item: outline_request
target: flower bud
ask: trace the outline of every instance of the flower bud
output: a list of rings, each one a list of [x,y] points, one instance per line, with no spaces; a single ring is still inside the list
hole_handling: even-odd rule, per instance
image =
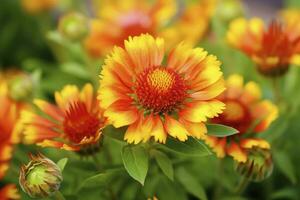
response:
[[[239,162],[236,163],[236,170],[240,175],[244,176],[250,180],[252,181],[259,182],[264,180],[270,176],[273,170],[273,164],[272,157],[271,153],[269,149],[266,149],[258,148],[257,147],[252,149],[248,152],[248,157],[246,162],[245,163]]]
[[[223,0],[222,2],[221,0],[217,8],[217,12],[216,13],[219,18],[226,22],[228,22],[238,17],[243,15],[243,9],[242,4],[240,0]]]
[[[22,101],[26,100],[32,96],[33,90],[33,81],[31,77],[25,74],[21,74],[10,80],[8,85],[10,97],[16,101]]]
[[[88,33],[89,29],[88,21],[86,17],[83,15],[79,13],[74,12],[65,15],[59,20],[58,31],[59,31],[61,35],[70,40],[72,40],[74,41],[83,39]]]
[[[59,190],[61,183],[63,179],[61,171],[59,167],[52,161],[39,153],[35,156],[33,155],[29,155],[31,160],[27,165],[22,166],[20,171],[19,182],[21,187],[23,191],[33,198],[43,198],[48,197],[55,193],[55,192]]]

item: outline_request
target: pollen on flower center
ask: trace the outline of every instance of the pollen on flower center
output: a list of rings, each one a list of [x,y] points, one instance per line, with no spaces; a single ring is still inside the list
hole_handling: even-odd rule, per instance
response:
[[[79,143],[85,138],[97,137],[96,136],[97,134],[99,129],[100,123],[97,113],[89,113],[87,109],[85,104],[82,102],[78,101],[70,105],[70,106],[67,112],[66,110],[65,118],[63,123],[64,133],[65,131],[67,137],[70,141],[75,143]]]
[[[181,76],[174,71],[170,69],[163,67],[155,67],[151,68],[148,68],[139,74],[136,81],[135,91],[138,99],[138,103],[144,108],[152,111],[155,113],[162,113],[171,111],[175,109],[183,102],[186,97],[187,93],[187,88],[185,82]]]

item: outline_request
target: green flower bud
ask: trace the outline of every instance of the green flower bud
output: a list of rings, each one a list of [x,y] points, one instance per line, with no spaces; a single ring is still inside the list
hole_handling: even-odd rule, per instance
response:
[[[43,198],[51,196],[59,190],[61,183],[63,179],[61,171],[59,167],[52,161],[39,153],[35,156],[31,154],[30,157],[31,161],[27,165],[23,165],[20,170],[19,183],[23,191],[33,198]]]
[[[241,175],[252,181],[259,182],[264,180],[269,177],[272,173],[273,169],[273,164],[272,157],[271,153],[269,149],[253,148],[248,153],[248,157],[246,162],[245,163],[239,162],[236,163],[236,171]]]
[[[89,31],[89,26],[87,18],[84,16],[82,14],[73,12],[65,15],[59,20],[58,30],[62,36],[70,40],[74,41],[83,39],[88,33]]]
[[[217,12],[216,12],[218,17],[223,20],[227,22],[234,19],[235,18],[243,15],[243,9],[242,5],[241,0],[223,0],[222,2],[221,0],[217,8]]]
[[[33,82],[32,78],[28,75],[24,74],[17,76],[11,80],[10,80],[8,85],[10,97],[16,101],[23,101],[27,100],[32,96],[33,90]]]

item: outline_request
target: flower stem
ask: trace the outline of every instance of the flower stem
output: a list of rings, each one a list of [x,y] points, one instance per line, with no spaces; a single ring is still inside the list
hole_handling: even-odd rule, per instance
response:
[[[235,193],[238,194],[242,194],[248,185],[249,181],[246,177],[242,177],[242,178],[237,188]]]
[[[66,200],[62,193],[60,191],[56,191],[58,192],[55,192],[54,197],[55,200]]]
[[[273,87],[273,93],[275,102],[278,104],[281,102],[280,83],[278,78],[274,78],[272,79]]]

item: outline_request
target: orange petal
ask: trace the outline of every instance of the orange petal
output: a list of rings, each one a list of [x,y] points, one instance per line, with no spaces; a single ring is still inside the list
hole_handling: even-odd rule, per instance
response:
[[[199,139],[203,138],[206,133],[207,133],[207,129],[204,123],[196,123],[185,121],[187,120],[180,119],[179,121],[182,123],[188,132],[190,136],[197,137],[195,138]]]
[[[9,185],[6,185],[2,188],[0,190],[0,194],[1,200],[16,200],[21,198],[21,197],[18,192],[16,185],[12,184],[7,184]]]
[[[104,116],[108,118],[109,123],[113,124],[116,128],[132,124],[138,119],[138,110],[132,105],[132,101],[130,100],[118,100],[110,106],[107,109],[104,113]]]
[[[71,102],[72,104],[73,102],[79,100],[80,94],[78,87],[75,85],[66,85],[61,91],[57,92],[55,92],[55,100],[58,106],[61,110],[67,110]]]
[[[180,111],[180,117],[181,117],[185,120],[196,123],[203,122],[207,121],[207,118],[211,118],[216,117],[220,114],[222,113],[225,108],[225,104],[220,101],[216,100],[211,100],[213,101],[198,101],[187,104],[185,109],[184,107],[184,109]]]
[[[52,140],[45,140],[36,144],[42,147],[52,147],[65,150],[70,151],[76,151],[80,150],[80,147],[78,146],[74,146],[66,144],[65,143]]]
[[[165,120],[164,125],[165,129],[169,135],[173,136],[171,137],[177,138],[181,141],[184,141],[188,139],[189,132],[186,129],[183,124],[182,124],[176,120],[171,117],[170,117],[167,115],[165,115]]]
[[[165,143],[167,138],[167,133],[165,132],[163,124],[159,116],[154,116],[153,119],[153,127],[151,131],[151,136],[153,136],[155,140],[156,141],[161,143]]]
[[[64,114],[58,107],[48,103],[45,101],[36,99],[35,101],[34,99],[34,104],[38,106],[41,110],[54,119],[58,121],[62,121],[64,116]]]
[[[204,141],[210,146],[215,153],[216,153],[217,157],[222,158],[224,157],[226,152],[225,153],[226,142],[227,142],[226,138],[219,138],[211,136],[209,136],[205,135],[204,137]]]
[[[252,138],[250,139],[242,139],[240,142],[241,147],[245,148],[250,149],[254,147],[259,147],[265,149],[270,149],[270,144],[265,140],[257,138]]]
[[[247,155],[244,150],[239,147],[241,146],[238,146],[235,142],[231,141],[231,142],[227,148],[227,150],[226,150],[228,155],[232,156],[234,159],[235,160],[239,162],[244,162],[242,163],[246,162],[247,158]]]
[[[143,35],[133,37],[129,37],[129,39],[125,41],[125,48],[129,55],[136,69],[138,69],[138,72],[143,71],[143,69],[150,67],[156,66],[160,66],[164,56],[164,40],[161,38],[153,38],[151,35],[147,34],[141,34]]]
[[[90,84],[85,84],[85,85],[82,89],[80,93],[80,98],[86,105],[88,111],[90,112],[92,108],[93,104],[95,100],[94,92],[93,90],[93,86]]]
[[[210,100],[216,97],[222,93],[225,89],[225,83],[223,78],[220,79],[215,83],[200,91],[195,92],[190,95],[192,98],[198,101],[200,100],[204,101],[206,100]]]

